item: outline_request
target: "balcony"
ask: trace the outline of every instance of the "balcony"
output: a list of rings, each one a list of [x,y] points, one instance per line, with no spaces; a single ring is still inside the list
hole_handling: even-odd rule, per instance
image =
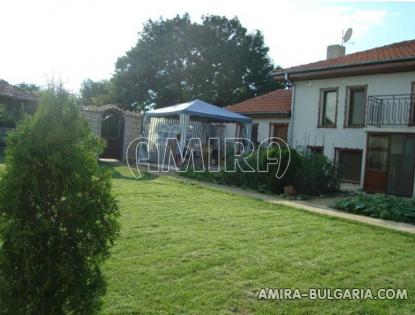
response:
[[[408,126],[415,125],[415,94],[401,94],[399,95],[384,95],[370,96],[368,97],[367,118],[366,126],[379,127]]]

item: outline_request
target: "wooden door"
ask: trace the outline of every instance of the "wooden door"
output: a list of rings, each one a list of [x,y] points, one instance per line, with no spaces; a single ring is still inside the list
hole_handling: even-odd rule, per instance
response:
[[[270,137],[276,137],[282,139],[282,140],[287,141],[288,137],[288,124],[270,123]]]
[[[372,192],[383,193],[386,191],[387,183],[387,177],[389,157],[390,137],[387,135],[368,135],[365,176],[364,190],[368,192]]]

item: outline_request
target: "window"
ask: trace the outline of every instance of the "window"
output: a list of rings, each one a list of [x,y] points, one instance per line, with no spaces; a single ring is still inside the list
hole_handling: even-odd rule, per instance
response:
[[[6,104],[2,103],[0,103],[0,117],[8,117],[8,109]]]
[[[389,145],[389,136],[378,136],[370,135],[368,142],[367,168],[372,170],[385,171],[386,173],[388,163]]]
[[[337,104],[337,95],[338,91],[337,87],[332,89],[322,89],[320,93],[320,99],[319,122],[319,127],[336,128]]]
[[[16,125],[12,115],[12,112],[7,104],[3,103],[0,102],[0,126],[3,127],[9,127],[14,128],[15,126]]]
[[[322,146],[307,146],[308,151],[312,153],[314,155],[320,154],[323,155],[324,151],[324,147]]]
[[[340,167],[340,176],[342,180],[347,181],[356,182],[360,182],[361,169],[362,165],[362,150],[358,149],[350,149],[336,148],[336,161]]]
[[[346,122],[345,126],[350,127],[363,127],[365,120],[366,98],[366,87],[348,87],[347,90],[346,118]]]
[[[27,103],[25,104],[24,105],[24,112],[30,115],[34,114],[34,113],[36,109],[36,105],[32,103]]]

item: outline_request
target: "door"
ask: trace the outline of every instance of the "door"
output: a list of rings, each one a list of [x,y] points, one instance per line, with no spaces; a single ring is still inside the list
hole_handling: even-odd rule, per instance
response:
[[[103,153],[100,157],[107,158],[117,159],[122,160],[122,151],[124,122],[123,118],[119,113],[110,111],[103,114],[101,129],[101,136],[106,142],[106,146]]]
[[[390,137],[387,135],[368,135],[367,151],[364,188],[368,192],[373,192],[382,193],[386,192],[387,183],[388,163],[390,141]]]
[[[390,148],[388,172],[387,193],[409,197],[412,196],[414,180],[415,156],[415,135],[407,134],[390,135]]]
[[[285,141],[287,141],[288,135],[288,124],[270,123],[270,137],[276,137],[281,139]]]

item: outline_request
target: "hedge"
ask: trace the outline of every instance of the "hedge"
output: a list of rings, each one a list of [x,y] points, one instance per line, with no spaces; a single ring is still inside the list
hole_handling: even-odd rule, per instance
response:
[[[184,176],[200,180],[248,188],[267,193],[280,194],[284,192],[284,186],[293,185],[296,189],[297,193],[307,195],[329,194],[338,190],[340,181],[335,165],[322,155],[314,155],[308,152],[298,151],[294,149],[290,149],[290,162],[288,167],[289,154],[288,149],[281,149],[281,165],[270,164],[268,171],[262,172],[257,170],[266,170],[267,163],[274,159],[279,157],[280,152],[276,147],[266,150],[262,150],[257,154],[246,155],[241,158],[246,158],[247,164],[256,171],[250,172],[243,171],[238,167],[235,172],[226,172],[222,171],[213,173],[207,171],[201,172],[196,172],[190,168],[180,174]],[[232,158],[228,157],[227,163],[233,163]],[[275,175],[283,175],[280,179]],[[245,170],[250,169],[246,165]],[[287,168],[285,174],[282,173]],[[243,162],[239,163],[244,166]]]
[[[410,223],[415,224],[415,200],[413,199],[392,196],[384,195],[367,195],[359,194],[359,195],[339,201],[335,204],[335,208],[345,211],[357,214],[390,220]]]

